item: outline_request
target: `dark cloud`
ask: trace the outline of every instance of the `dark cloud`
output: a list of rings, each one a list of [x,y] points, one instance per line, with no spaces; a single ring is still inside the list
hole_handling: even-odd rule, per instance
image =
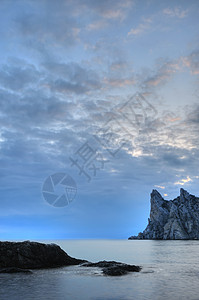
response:
[[[90,69],[83,68],[83,67],[76,63],[71,63],[67,64],[61,63],[50,62],[43,65],[48,73],[49,82],[46,83],[51,86],[52,90],[67,93],[85,94],[87,92],[94,89],[100,89],[100,81],[99,77],[96,72]]]
[[[190,110],[190,106],[188,109],[187,107],[187,118],[186,120],[189,124],[196,125],[198,126],[199,122],[199,106],[197,103],[193,108],[192,106]]]
[[[24,63],[24,65],[17,66],[11,65],[3,65],[1,66],[0,77],[0,85],[4,88],[16,91],[19,91],[31,86],[35,84],[35,82],[39,82],[40,74],[33,65],[28,65]]]
[[[23,9],[21,12],[17,12],[15,19],[15,24],[18,28],[22,36],[26,38],[26,42],[27,46],[31,39],[35,44],[35,48],[39,45],[45,45],[49,47],[57,47],[63,44],[66,46],[70,46],[76,41],[78,32],[78,28],[76,19],[71,16],[71,6],[69,2],[60,0],[59,2],[53,1],[41,1],[39,6],[35,1],[30,1],[23,5]]]

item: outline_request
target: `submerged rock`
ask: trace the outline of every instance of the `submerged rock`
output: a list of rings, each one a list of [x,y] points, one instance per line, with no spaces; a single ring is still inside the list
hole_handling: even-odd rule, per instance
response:
[[[78,259],[70,257],[67,253],[62,250],[58,245],[54,244],[47,244],[35,242],[25,241],[23,242],[0,242],[0,269],[11,268],[10,271],[20,269],[30,269],[51,268],[72,265],[77,265],[81,263],[85,262],[85,260]]]
[[[136,236],[132,236],[128,239],[162,239],[166,240],[168,239],[175,240],[188,239],[192,240],[195,239],[199,239],[199,198],[189,194],[188,192],[181,188],[180,191],[180,196],[173,200],[168,201],[163,199],[163,198],[157,190],[153,190],[151,194],[151,206],[150,217],[148,220],[148,224],[145,230]]]
[[[112,261],[99,261],[101,262],[94,263],[88,262],[81,265],[81,266],[88,267],[97,267],[102,268],[102,271],[104,275],[113,276],[119,276],[124,275],[130,272],[138,272],[142,269],[141,268],[140,266],[130,265],[124,263]]]

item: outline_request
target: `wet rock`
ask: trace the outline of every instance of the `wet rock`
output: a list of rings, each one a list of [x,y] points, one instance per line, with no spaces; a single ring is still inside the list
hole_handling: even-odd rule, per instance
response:
[[[85,260],[78,259],[70,257],[67,253],[62,250],[58,245],[54,244],[47,244],[35,242],[26,241],[22,242],[0,242],[0,269],[11,268],[28,269],[32,269],[51,268],[72,265],[77,265],[81,263],[85,262]]]
[[[120,262],[112,261],[99,261],[101,262],[94,263],[88,262],[81,265],[81,266],[88,267],[97,267],[102,268],[102,271],[104,275],[113,276],[119,276],[124,275],[130,272],[139,272],[141,269],[141,267],[139,266],[125,264]]]
[[[27,269],[23,269],[14,267],[9,267],[11,268],[6,268],[0,269],[0,273],[21,273],[32,274],[33,272]]]

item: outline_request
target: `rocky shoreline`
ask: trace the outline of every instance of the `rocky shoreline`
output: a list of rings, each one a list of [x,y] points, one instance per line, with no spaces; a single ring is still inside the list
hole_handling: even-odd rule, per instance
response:
[[[30,270],[38,269],[55,268],[66,266],[77,265],[87,267],[96,267],[101,268],[104,275],[111,276],[117,276],[124,275],[130,272],[139,272],[141,269],[141,267],[132,265],[128,265],[123,263],[112,261],[101,261],[97,263],[92,263],[82,259],[78,259],[71,257],[63,250],[58,245],[54,244],[47,244],[35,242],[26,241],[22,242],[9,242],[0,242],[0,273],[23,273],[30,274],[34,273]]]

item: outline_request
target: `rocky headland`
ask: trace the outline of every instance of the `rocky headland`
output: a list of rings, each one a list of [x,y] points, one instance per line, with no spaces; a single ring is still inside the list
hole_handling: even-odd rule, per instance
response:
[[[160,193],[156,190],[153,190],[151,194],[151,198],[150,202],[151,206],[150,213],[150,217],[148,220],[148,225],[144,231],[139,233],[138,236],[132,236],[128,239],[147,239],[170,240],[190,240],[199,239],[199,198],[194,196],[190,194],[185,190],[181,188],[180,191],[180,196],[179,196],[173,200],[164,200]]]

